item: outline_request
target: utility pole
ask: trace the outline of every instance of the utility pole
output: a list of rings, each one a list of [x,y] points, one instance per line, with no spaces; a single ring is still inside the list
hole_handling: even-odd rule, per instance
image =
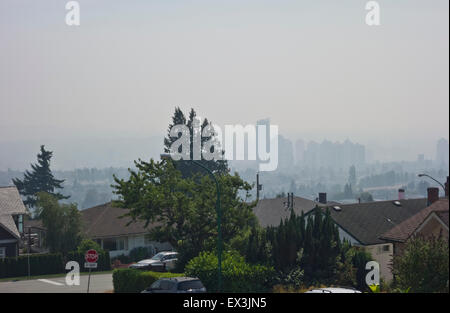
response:
[[[259,182],[259,173],[257,173],[256,176],[256,189],[257,193],[256,197],[257,201],[259,201],[260,195],[260,190],[262,190],[262,186]]]
[[[27,257],[28,261],[28,279],[30,279],[30,260],[31,244],[31,227],[29,227],[28,230],[28,259]]]

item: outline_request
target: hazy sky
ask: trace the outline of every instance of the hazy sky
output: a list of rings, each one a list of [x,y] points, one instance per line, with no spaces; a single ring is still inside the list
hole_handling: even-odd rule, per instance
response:
[[[41,142],[58,141],[67,144],[95,138],[114,142],[114,138],[150,137],[164,134],[175,106],[186,109],[193,108],[219,125],[255,123],[258,119],[270,117],[273,124],[279,124],[280,132],[292,138],[343,140],[347,139],[397,152],[399,158],[413,158],[419,152],[434,158],[436,140],[449,135],[449,31],[449,0],[381,0],[381,26],[371,28],[365,24],[365,0],[264,1],[228,0],[93,1],[81,0],[81,25],[68,27],[65,23],[65,0],[38,1],[0,0],[0,143],[26,141]]]

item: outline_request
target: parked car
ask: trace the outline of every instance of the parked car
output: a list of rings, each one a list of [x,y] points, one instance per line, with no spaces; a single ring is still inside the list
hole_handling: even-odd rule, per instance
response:
[[[164,278],[160,279],[155,282],[148,288],[140,293],[205,293],[206,289],[203,284],[198,278],[186,277],[175,277],[171,278]]]
[[[323,288],[313,289],[312,290],[305,292],[308,293],[360,293],[362,292],[353,288],[345,287],[325,287],[327,288]]]
[[[174,270],[175,266],[177,260],[178,254],[177,252],[167,251],[163,251],[165,252],[160,252],[156,254],[156,255],[149,259],[142,260],[136,263],[130,265],[129,268],[133,268],[145,270],[159,271]]]

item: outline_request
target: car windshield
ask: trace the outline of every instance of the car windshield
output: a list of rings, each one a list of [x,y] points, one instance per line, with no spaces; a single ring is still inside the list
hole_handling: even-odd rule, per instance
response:
[[[158,280],[152,284],[149,289],[161,289],[161,280]]]
[[[178,285],[178,290],[184,290],[199,289],[204,288],[204,287],[200,280],[192,280],[190,281],[180,282]]]
[[[161,260],[163,258],[164,254],[163,253],[159,253],[157,254],[150,259],[154,260]]]

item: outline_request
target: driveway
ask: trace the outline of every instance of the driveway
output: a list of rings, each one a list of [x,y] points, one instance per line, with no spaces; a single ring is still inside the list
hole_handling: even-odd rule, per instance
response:
[[[31,280],[0,282],[0,293],[86,293],[87,291],[88,275],[82,275],[80,278],[80,286],[70,286],[66,285],[65,276],[55,278]],[[96,275],[91,275],[90,282],[90,293],[103,293],[113,291],[112,274],[98,274]]]

